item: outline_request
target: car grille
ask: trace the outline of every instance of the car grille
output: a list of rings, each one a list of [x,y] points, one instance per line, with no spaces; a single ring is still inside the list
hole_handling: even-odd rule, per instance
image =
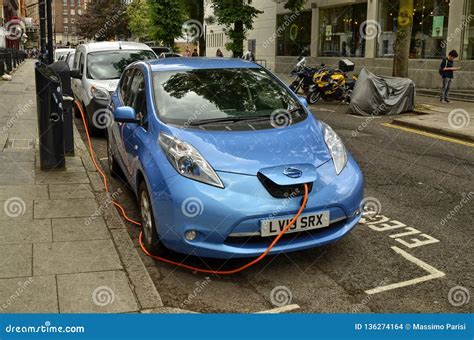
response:
[[[303,196],[304,194],[304,183],[292,185],[279,185],[274,182],[260,172],[256,175],[262,184],[271,195],[276,198],[285,198]],[[313,185],[312,181],[311,183],[307,183],[310,193],[311,192]]]

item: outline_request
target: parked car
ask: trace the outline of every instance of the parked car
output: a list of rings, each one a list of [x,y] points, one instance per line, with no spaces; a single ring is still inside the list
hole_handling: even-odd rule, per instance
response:
[[[155,53],[158,57],[161,53],[171,53],[172,51],[173,50],[169,47],[161,46],[151,46],[151,48]]]
[[[161,59],[166,58],[178,57],[182,57],[182,55],[180,54],[169,52],[164,52],[159,55],[160,60]]]
[[[149,251],[158,254],[167,249],[187,254],[218,258],[253,257],[261,254],[299,209],[306,184],[310,191],[306,208],[295,224],[271,251],[271,254],[300,250],[335,242],[356,226],[361,216],[360,206],[363,196],[363,176],[355,160],[346,150],[341,139],[329,126],[313,117],[304,98],[298,97],[274,75],[257,64],[238,59],[210,58],[182,58],[179,63],[169,58],[135,63],[127,67],[110,101],[115,123],[107,127],[108,162],[112,174],[122,173],[136,194],[141,212],[143,243]]]
[[[107,109],[110,99],[110,95],[116,88],[121,75],[124,69],[130,64],[139,60],[156,59],[156,55],[151,48],[144,44],[132,42],[98,42],[79,45],[75,52],[73,67],[71,74],[74,97],[81,103],[86,113],[87,126],[91,134],[95,134],[106,127],[107,121]]]
[[[54,61],[64,60],[62,59],[67,56],[68,53],[76,50],[69,48],[57,48],[54,52]]]
[[[70,69],[73,69],[74,58],[75,54],[75,50],[69,52],[65,58],[64,60],[68,65]]]

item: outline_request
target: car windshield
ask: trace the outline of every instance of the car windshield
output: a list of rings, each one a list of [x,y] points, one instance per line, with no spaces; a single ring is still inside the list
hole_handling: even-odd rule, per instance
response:
[[[136,61],[156,58],[155,54],[151,51],[147,50],[117,50],[113,51],[95,52],[87,54],[87,77],[90,79],[100,80],[119,79],[124,69],[130,64]]]
[[[266,71],[258,68],[237,69],[206,69],[183,71],[161,71],[153,73],[153,83],[155,95],[155,103],[161,120],[167,123],[179,125],[197,125],[211,121],[218,120],[235,119],[236,121],[254,117],[265,117],[270,118],[272,114],[278,110],[300,111],[300,116],[305,115],[299,102],[292,97],[289,92]]]

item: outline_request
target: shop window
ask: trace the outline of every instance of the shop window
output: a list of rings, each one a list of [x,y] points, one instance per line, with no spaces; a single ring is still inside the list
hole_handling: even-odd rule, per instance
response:
[[[464,33],[463,46],[463,51],[462,55],[463,59],[474,60],[474,0],[467,0],[466,6],[466,10],[464,19],[462,23],[462,29]]]
[[[311,11],[303,11],[305,12],[292,13],[277,15],[277,27],[276,31],[277,35],[277,56],[298,56],[305,50],[309,50],[311,42],[311,21],[312,15]]]
[[[414,0],[414,5],[412,31],[409,57],[413,59],[437,59],[446,55],[446,43],[448,27],[449,7],[449,1],[429,0]],[[379,21],[381,29],[381,33],[378,38],[377,57],[393,57],[398,24],[399,0],[384,0],[380,2],[379,13]]]
[[[361,36],[360,29],[362,23],[366,20],[367,14],[367,3],[363,3],[354,5],[340,6],[320,9],[320,45],[319,56],[344,57],[365,57],[365,39]]]

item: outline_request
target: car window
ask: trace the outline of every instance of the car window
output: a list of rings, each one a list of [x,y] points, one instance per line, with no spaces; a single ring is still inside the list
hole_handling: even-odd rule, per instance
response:
[[[130,96],[130,88],[131,82],[133,78],[133,72],[136,70],[132,68],[132,69],[127,70],[122,78],[120,85],[120,94],[122,101],[123,105],[128,105],[128,100]]]
[[[260,116],[270,116],[277,110],[289,110],[295,108],[301,108],[301,104],[297,101],[287,89],[274,79],[267,71],[258,68],[241,69],[237,68],[233,69],[200,69],[185,71],[161,71],[153,73],[153,86],[155,102],[160,118],[167,123],[181,125],[191,120],[196,123],[201,120],[217,119],[233,117]],[[293,121],[304,119],[304,115]]]
[[[147,108],[145,83],[145,79],[143,73],[137,70],[134,74],[130,86],[130,96],[128,101],[128,105],[134,108],[137,115],[141,115],[143,117],[142,121],[145,122],[147,121]]]
[[[84,70],[84,55],[81,53],[80,55],[78,67],[80,75],[82,75]]]
[[[87,78],[98,80],[102,80],[119,79],[123,71],[127,66],[136,61],[151,59],[155,59],[156,57],[153,51],[145,50],[116,50],[112,51],[90,52],[87,57]]]

